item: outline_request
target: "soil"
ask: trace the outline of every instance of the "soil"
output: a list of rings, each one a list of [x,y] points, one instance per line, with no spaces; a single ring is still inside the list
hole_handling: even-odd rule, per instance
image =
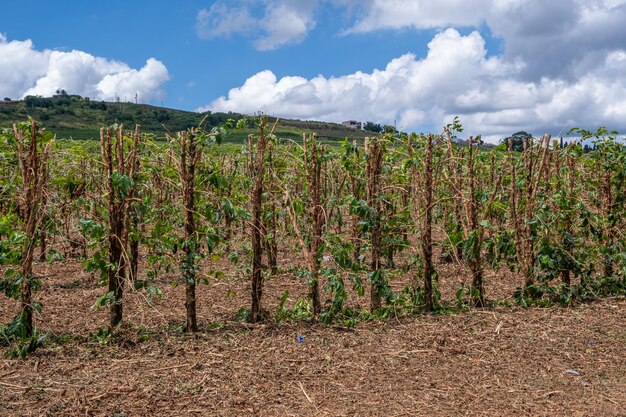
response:
[[[195,335],[184,334],[184,288],[169,285],[170,276],[162,279],[163,299],[149,304],[142,292],[126,291],[124,324],[113,339],[99,341],[93,334],[107,325],[108,311],[91,308],[104,289],[96,284],[97,279],[83,269],[80,261],[67,260],[48,264],[36,264],[35,271],[45,277],[36,297],[44,306],[43,313],[35,318],[37,327],[48,334],[51,341],[24,360],[0,359],[0,416],[284,416],[320,416],[515,415],[626,416],[626,297],[613,297],[571,307],[525,308],[501,306],[449,315],[426,315],[372,322],[359,322],[354,329],[302,322],[247,325],[236,320],[237,309],[249,306],[249,284],[244,272],[224,264],[225,276],[198,287],[198,317],[202,331]],[[282,292],[289,290],[288,307],[305,294],[305,283],[286,271],[266,282],[264,307],[274,313]],[[486,273],[488,298],[507,301],[522,279],[507,271]],[[455,289],[468,277],[462,270],[446,271],[451,265],[438,265],[444,299],[453,300]],[[19,308],[13,301],[0,296],[0,322],[7,323]],[[367,296],[353,297],[351,303],[367,308]],[[393,287],[402,287],[401,279]]]

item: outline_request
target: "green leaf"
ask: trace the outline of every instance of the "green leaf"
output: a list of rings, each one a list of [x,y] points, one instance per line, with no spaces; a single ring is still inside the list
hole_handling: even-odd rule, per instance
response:
[[[98,298],[92,307],[92,308],[99,309],[108,304],[112,304],[115,303],[115,296],[113,292],[112,291],[105,294]]]

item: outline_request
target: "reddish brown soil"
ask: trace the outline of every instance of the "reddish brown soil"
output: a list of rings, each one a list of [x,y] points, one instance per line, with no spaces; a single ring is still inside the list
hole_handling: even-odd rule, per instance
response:
[[[176,330],[184,324],[184,289],[163,283],[164,298],[150,306],[139,291],[125,294],[125,324],[117,338],[104,347],[89,335],[107,324],[107,311],[90,308],[104,291],[76,260],[55,263],[37,265],[36,272],[45,276],[42,289],[36,295],[45,309],[36,319],[38,327],[52,336],[53,341],[24,360],[0,359],[0,416],[145,416],[258,415],[265,416],[352,415],[356,416],[475,415],[626,416],[626,298],[611,298],[570,308],[531,308],[505,307],[467,312],[454,316],[430,315],[380,322],[360,322],[355,330],[323,325],[276,323],[244,325],[234,321],[236,310],[249,305],[248,283],[244,273],[225,265],[226,278],[198,287],[200,334],[191,337]],[[289,306],[305,293],[304,282],[285,273],[268,281],[264,296],[265,306],[273,315],[282,291],[289,289]],[[486,274],[487,290],[491,299],[507,299],[521,280],[506,271]],[[438,265],[444,297],[449,300],[466,275],[446,265]],[[0,322],[6,323],[18,309],[16,304],[0,296]],[[350,302],[367,307],[368,296]],[[298,344],[297,335],[305,336]]]

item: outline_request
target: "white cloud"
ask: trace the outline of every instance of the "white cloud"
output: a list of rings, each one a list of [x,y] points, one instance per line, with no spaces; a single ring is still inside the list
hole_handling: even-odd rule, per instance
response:
[[[407,27],[417,29],[440,28],[452,25],[467,26],[478,26],[485,20],[485,10],[492,5],[493,0],[476,0],[472,1],[460,0],[439,0],[435,2],[428,0],[375,0],[367,2],[363,2],[361,6],[365,11],[365,16],[344,33],[362,33],[382,29],[399,29]]]
[[[14,41],[8,42],[5,36],[0,35],[0,96],[4,97],[15,98],[19,97],[36,82],[36,80],[45,74],[49,57],[49,52],[41,52],[34,50],[31,40],[21,41]]]
[[[210,39],[221,37],[227,37],[235,34],[253,38],[252,44],[256,49],[264,51],[273,50],[286,45],[300,43],[315,26],[314,12],[319,2],[318,0],[265,0],[258,2],[247,0],[218,0],[208,9],[203,9],[198,12],[196,28],[198,34],[201,38]]]
[[[197,32],[200,37],[212,39],[236,34],[250,38],[254,47],[260,50],[270,50],[301,42],[316,25],[316,17],[323,6],[334,13],[342,13],[349,26],[338,31],[344,35],[357,35],[379,30],[412,30],[457,28],[461,27],[488,28],[494,37],[501,39],[504,45],[504,57],[510,60],[521,59],[526,65],[520,76],[537,81],[543,76],[558,76],[574,78],[582,75],[602,61],[603,54],[626,45],[626,0],[564,0],[545,2],[533,0],[318,0],[217,0],[209,8],[201,10],[197,16]]]
[[[116,94],[120,97],[126,96],[131,97],[136,93],[145,100],[147,100],[160,95],[160,86],[169,78],[167,68],[159,61],[153,58],[149,58],[144,66],[139,70],[127,68],[105,75],[96,86],[99,96],[111,97]]]
[[[284,77],[279,79],[268,69],[252,76],[240,87],[231,89],[227,95],[219,98],[200,110],[225,111],[252,113],[259,111],[283,117],[337,121],[349,119],[369,120],[390,123],[398,119],[400,129],[417,130],[424,126],[442,126],[458,114],[469,134],[482,134],[492,142],[521,128],[537,134],[549,133],[558,134],[564,126],[568,129],[575,126],[593,128],[603,124],[626,132],[626,53],[623,49],[606,53],[600,63],[581,77],[570,80],[563,78],[545,76],[538,80],[523,79],[522,73],[526,68],[523,61],[487,56],[484,39],[477,31],[463,37],[456,29],[448,29],[436,35],[430,43],[427,56],[420,60],[410,53],[390,61],[385,68],[368,73],[358,72],[344,76],[327,78],[320,75],[311,79],[299,77]]]
[[[297,6],[297,2],[282,3],[277,3],[267,11],[266,15],[261,22],[261,26],[264,33],[265,34],[254,42],[255,47],[260,50],[270,50],[275,49],[286,44],[301,42],[311,29],[315,26],[315,22],[312,17],[311,7],[314,3]]]
[[[139,70],[131,68],[125,63],[94,56],[82,51],[74,50],[67,52],[35,49],[31,40],[22,41],[16,40],[8,41],[5,36],[0,36],[0,97],[21,98],[27,95],[51,96],[60,88],[71,94],[77,94],[101,100],[113,100],[117,96],[130,98],[137,94],[141,100],[146,101],[163,96],[162,87],[169,77],[168,71],[164,64],[153,58],[148,59],[145,65]]]
[[[570,78],[581,77],[591,69],[601,64],[605,53],[624,47],[626,40],[626,0],[564,0],[545,2],[534,0],[440,0],[436,2],[428,0],[370,0],[358,4],[362,14],[353,25],[343,32],[347,34],[360,34],[377,30],[422,29],[441,29],[449,27],[476,27],[487,26],[495,37],[502,39],[505,48],[503,57],[511,61],[521,59],[526,66],[519,76],[537,81],[544,76]]]
[[[245,34],[250,32],[256,28],[258,22],[251,16],[251,10],[246,7],[242,4],[241,7],[229,7],[227,3],[218,1],[212,5],[209,9],[203,9],[198,12],[196,20],[196,27],[198,35],[202,38],[209,39],[224,36],[229,36],[235,33],[241,33]]]

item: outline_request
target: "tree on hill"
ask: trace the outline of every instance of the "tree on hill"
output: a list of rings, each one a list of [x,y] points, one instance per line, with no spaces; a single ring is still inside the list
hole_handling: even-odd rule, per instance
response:
[[[385,125],[383,128],[384,133],[396,134],[397,133],[397,129],[392,125]]]
[[[107,111],[107,106],[105,102],[103,101],[90,101],[88,105],[87,106],[91,109]]]
[[[380,124],[369,121],[368,121],[363,125],[363,129],[367,131],[378,133],[382,133],[384,129],[382,125]]]
[[[509,137],[503,139],[500,141],[508,146],[509,139],[512,138],[512,147],[514,151],[519,151],[519,152],[523,151],[524,147],[524,142],[529,141],[532,137],[532,135],[524,131],[520,131],[515,133]]]

